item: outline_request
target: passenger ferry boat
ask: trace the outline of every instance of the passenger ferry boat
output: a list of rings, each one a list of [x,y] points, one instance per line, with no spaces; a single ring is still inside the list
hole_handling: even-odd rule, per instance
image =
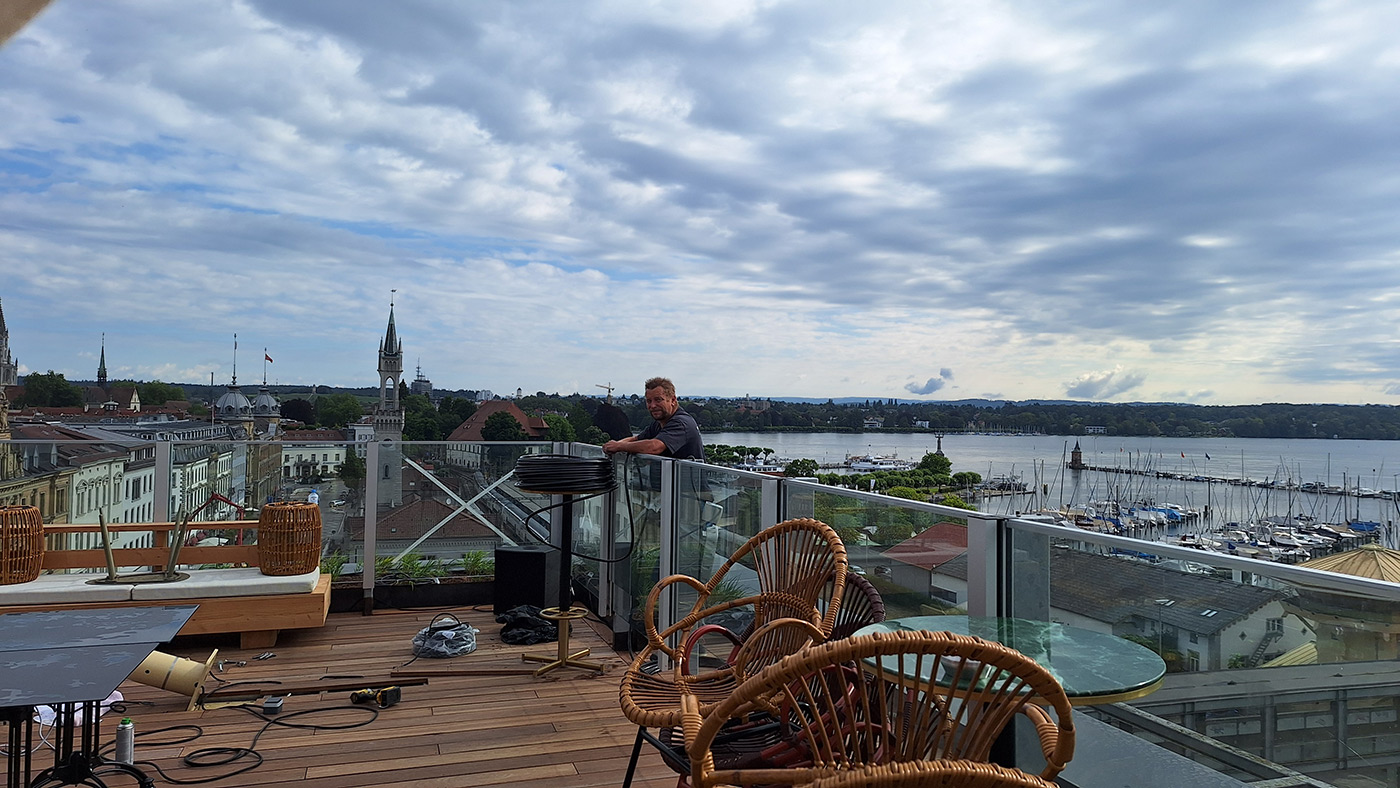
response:
[[[847,467],[853,471],[862,472],[889,471],[904,471],[911,470],[916,467],[916,463],[906,460],[902,460],[894,455],[885,456],[870,454],[847,457]]]

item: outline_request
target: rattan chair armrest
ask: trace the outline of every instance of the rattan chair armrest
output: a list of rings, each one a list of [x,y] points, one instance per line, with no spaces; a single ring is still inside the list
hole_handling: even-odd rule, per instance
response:
[[[703,721],[699,702],[694,696],[686,695],[681,698],[681,725],[686,752],[691,752],[691,743],[694,742]],[[693,769],[693,775],[697,777],[702,774],[713,770],[713,757],[707,750],[703,767]],[[701,785],[698,780],[692,785]]]
[[[662,579],[649,592],[645,605],[643,623],[649,644],[663,651],[675,659],[679,659],[679,652],[666,644],[666,639],[679,630],[678,625],[674,625],[663,632],[656,628],[657,608],[662,593],[672,585],[680,584],[692,587],[700,594],[702,599],[708,596],[708,590],[705,585],[695,578],[677,573]]]
[[[694,650],[701,639],[707,635],[718,635],[728,640],[732,646],[730,655],[726,662],[731,663],[743,641],[734,633],[726,627],[715,624],[707,624],[699,627],[690,632],[681,650],[681,672],[688,674],[690,670],[690,660]]]
[[[1046,761],[1046,768],[1039,774],[1043,779],[1052,780],[1064,769],[1073,751],[1073,730],[1071,725],[1066,733],[1046,710],[1034,704],[1027,704],[1017,711],[1029,718],[1037,732],[1043,756]]]

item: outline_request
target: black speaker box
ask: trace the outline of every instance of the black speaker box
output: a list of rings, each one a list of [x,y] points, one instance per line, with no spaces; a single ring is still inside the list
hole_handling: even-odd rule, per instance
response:
[[[559,551],[553,548],[536,545],[521,545],[517,546],[498,546],[495,552],[495,573],[493,611],[498,614],[519,605],[526,604],[542,608],[558,606],[559,600]]]

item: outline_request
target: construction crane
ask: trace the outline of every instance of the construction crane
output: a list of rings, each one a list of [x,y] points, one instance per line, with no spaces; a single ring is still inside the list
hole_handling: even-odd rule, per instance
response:
[[[613,397],[612,395],[615,388],[610,384],[595,384],[596,387],[605,389],[608,393],[604,401],[608,404],[613,404]]]

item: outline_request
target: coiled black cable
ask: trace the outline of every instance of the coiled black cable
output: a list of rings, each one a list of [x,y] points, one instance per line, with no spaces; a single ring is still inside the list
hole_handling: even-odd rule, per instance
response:
[[[565,455],[545,454],[523,455],[517,462],[514,472],[519,488],[530,491],[566,495],[604,492],[612,489],[616,483],[612,460],[605,458],[584,458]]]

